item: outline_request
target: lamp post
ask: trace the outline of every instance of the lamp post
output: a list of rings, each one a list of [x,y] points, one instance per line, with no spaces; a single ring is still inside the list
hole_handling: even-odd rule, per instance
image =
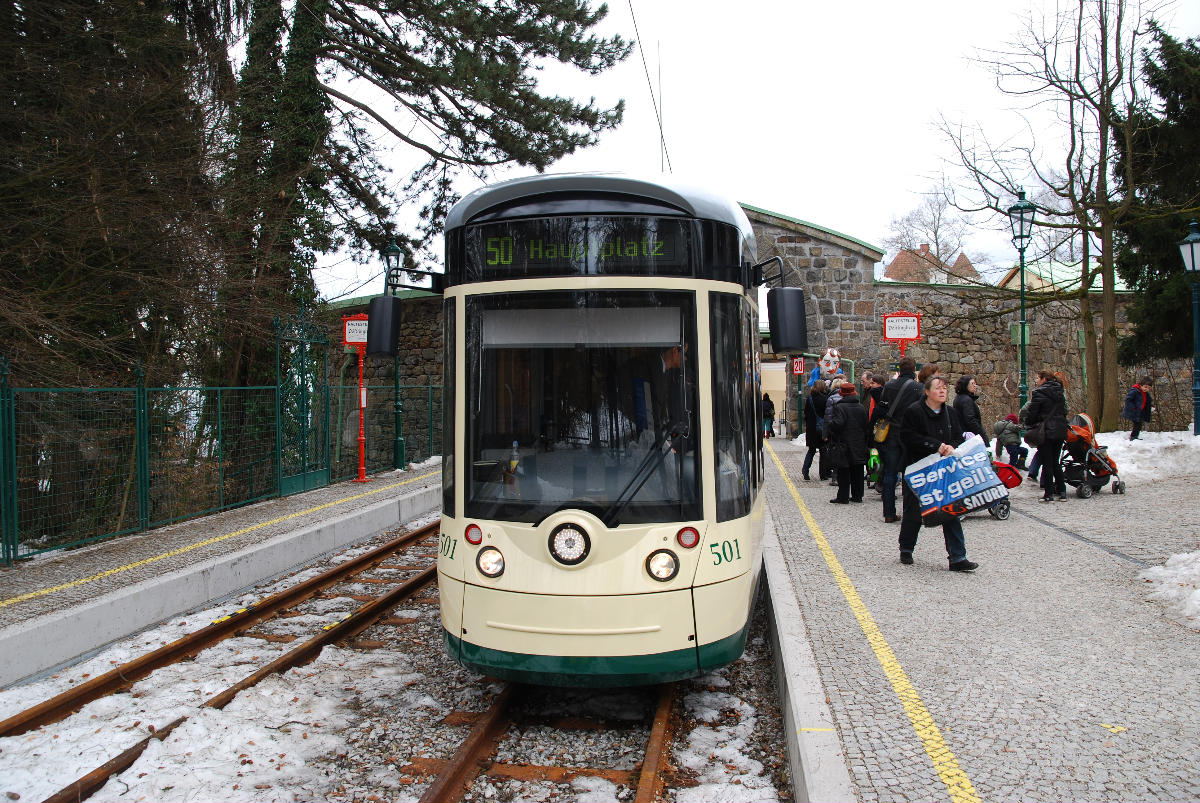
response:
[[[1018,202],[1007,210],[1013,234],[1012,241],[1019,251],[1020,259],[1020,332],[1019,336],[1020,352],[1020,370],[1019,395],[1020,407],[1024,407],[1028,395],[1026,349],[1027,330],[1025,296],[1025,251],[1030,241],[1036,206],[1025,199],[1025,190],[1018,191]]]
[[[394,355],[394,469],[403,470],[406,464],[406,450],[402,430],[403,405],[400,393],[399,360],[398,349]],[[401,285],[401,270],[403,253],[393,238],[383,252],[386,267],[385,284],[385,292],[392,295],[398,295]]]
[[[1192,283],[1193,347],[1193,436],[1200,435],[1200,262],[1197,258],[1200,254],[1200,224],[1194,218],[1189,224],[1190,232],[1179,244],[1185,271]]]

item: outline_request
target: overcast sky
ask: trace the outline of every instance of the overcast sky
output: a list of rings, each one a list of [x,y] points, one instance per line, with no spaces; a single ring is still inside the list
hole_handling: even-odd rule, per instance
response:
[[[1055,11],[1054,0],[1016,0],[1010,3],[968,3],[933,0],[909,4],[888,2],[805,3],[789,0],[631,0],[612,0],[602,29],[642,43],[623,64],[597,77],[548,73],[542,77],[547,90],[594,98],[604,106],[625,98],[625,123],[603,137],[599,145],[561,160],[550,171],[620,171],[648,177],[664,172],[710,187],[733,199],[826,227],[881,247],[892,220],[915,208],[940,173],[953,171],[951,150],[936,126],[939,116],[983,126],[993,140],[1028,137],[1017,101],[996,91],[993,77],[975,61],[982,51],[1002,50],[1017,38],[1025,19]],[[368,281],[379,265],[357,266],[332,256],[317,276],[324,295],[382,293],[382,279]],[[1200,36],[1200,2],[1176,0],[1157,15],[1177,37]],[[981,231],[970,245],[997,263],[1016,258],[1006,234]],[[660,101],[669,167],[661,149],[650,86]],[[499,178],[527,175],[530,170],[517,168]],[[459,189],[470,192],[479,182],[467,180]],[[397,152],[395,164],[401,170],[405,156]]]

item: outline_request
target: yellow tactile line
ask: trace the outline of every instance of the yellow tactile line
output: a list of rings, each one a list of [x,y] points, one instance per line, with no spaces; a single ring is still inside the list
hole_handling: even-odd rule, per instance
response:
[[[248,533],[258,529],[286,521],[318,511],[416,482],[438,474],[440,472],[430,472],[419,476],[317,506],[250,526],[233,532],[211,538],[139,561],[56,586],[27,593],[0,601],[0,608],[86,584],[127,571]]]
[[[935,768],[949,792],[952,803],[981,803],[981,799],[976,793],[971,782],[944,741],[939,730],[873,618],[797,490],[770,444],[765,444],[773,460],[814,538],[838,586],[842,592],[900,701]]]

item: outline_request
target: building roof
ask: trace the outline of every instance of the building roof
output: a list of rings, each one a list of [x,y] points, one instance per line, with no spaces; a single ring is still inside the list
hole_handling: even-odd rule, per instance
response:
[[[360,307],[367,307],[374,298],[382,294],[369,295],[337,300],[329,302],[328,307],[333,310]],[[408,299],[432,297],[439,297],[439,295],[425,290],[410,289],[398,291],[396,295],[403,300]]]
[[[1026,290],[1032,292],[1075,292],[1079,290],[1081,279],[1081,266],[1077,263],[1072,264],[1052,261],[1025,262],[1025,280]],[[997,286],[1008,289],[1018,289],[1020,285],[1019,264],[1012,267],[1000,280]],[[1114,292],[1133,292],[1117,274],[1114,284]],[[1097,275],[1089,292],[1102,292],[1102,276]]]
[[[872,262],[879,262],[884,257],[884,249],[853,237],[816,224],[744,203],[739,205],[751,219],[764,223],[772,223],[817,237],[850,249],[870,258]]]
[[[893,281],[902,282],[948,284],[960,284],[981,283],[983,279],[964,253],[960,253],[953,264],[944,263],[932,252],[928,244],[923,244],[917,249],[902,249],[885,269],[884,278]]]

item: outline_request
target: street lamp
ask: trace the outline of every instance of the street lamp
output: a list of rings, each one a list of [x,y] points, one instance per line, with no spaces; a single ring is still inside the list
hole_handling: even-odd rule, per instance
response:
[[[1200,225],[1194,218],[1189,224],[1190,232],[1179,244],[1185,271],[1192,283],[1193,343],[1193,435],[1200,435],[1200,262],[1197,258],[1200,254]]]
[[[394,448],[394,469],[403,470],[406,464],[406,450],[402,430],[403,407],[400,391],[399,354],[397,348],[394,353],[394,431],[395,435]],[[402,284],[402,272],[403,254],[393,237],[383,252],[386,267],[385,284],[385,293],[397,297]]]
[[[1036,206],[1025,199],[1025,190],[1018,191],[1018,202],[1007,210],[1013,234],[1012,241],[1019,251],[1020,257],[1020,369],[1019,395],[1020,407],[1024,407],[1027,400],[1028,387],[1027,378],[1026,347],[1027,333],[1025,295],[1025,251],[1030,241]]]

